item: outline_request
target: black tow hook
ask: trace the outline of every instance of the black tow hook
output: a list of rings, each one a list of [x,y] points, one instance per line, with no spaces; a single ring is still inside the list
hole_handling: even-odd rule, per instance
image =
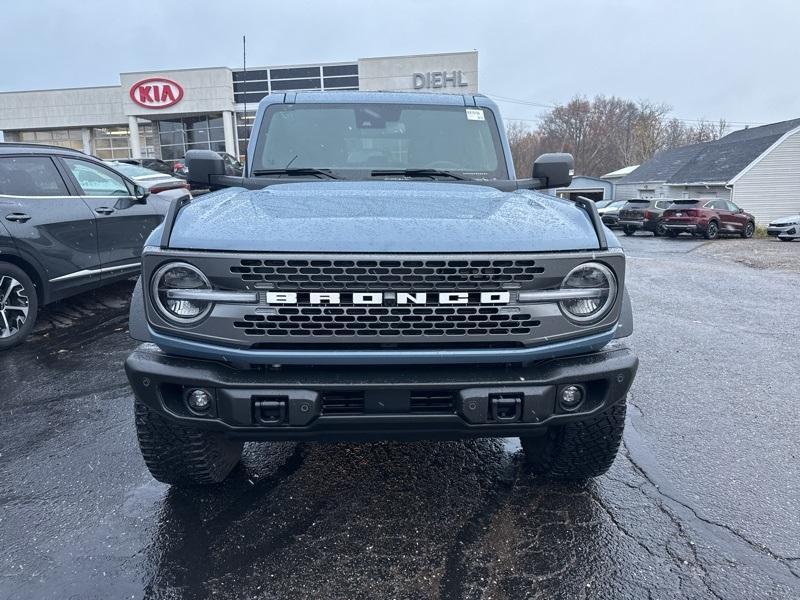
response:
[[[516,395],[512,396],[506,395],[490,395],[489,399],[490,403],[491,415],[493,419],[498,422],[512,422],[520,420],[522,413],[522,397]]]

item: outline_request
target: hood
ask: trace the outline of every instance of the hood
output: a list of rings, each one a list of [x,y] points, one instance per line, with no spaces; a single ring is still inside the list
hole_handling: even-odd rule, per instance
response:
[[[798,215],[793,215],[779,218],[771,221],[770,224],[776,225],[780,225],[789,224],[800,222],[800,214],[796,214]]]
[[[171,235],[170,246],[174,248],[206,250],[297,252],[374,252],[387,253],[426,252],[524,252],[596,249],[599,243],[586,213],[569,201],[530,191],[502,192],[486,186],[436,182],[381,181],[320,181],[280,184],[257,190],[231,188],[204,195],[194,200],[180,211]],[[609,244],[616,240],[609,235]]]

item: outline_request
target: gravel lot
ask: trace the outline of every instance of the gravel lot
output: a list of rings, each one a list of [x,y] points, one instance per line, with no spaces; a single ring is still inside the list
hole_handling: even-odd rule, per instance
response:
[[[796,337],[772,333],[800,329],[796,269],[800,242],[667,240],[637,235],[623,240],[630,258],[628,285],[634,302],[636,329],[632,342],[642,361],[632,392],[624,448],[609,474],[585,485],[556,484],[534,478],[522,464],[517,439],[443,443],[293,444],[251,445],[231,480],[216,489],[177,491],[151,480],[136,449],[131,396],[120,365],[134,344],[126,335],[126,304],[132,285],[120,285],[47,308],[35,335],[23,347],[0,355],[0,599],[233,598],[663,598],[800,598],[800,473],[798,450],[800,415],[793,398],[800,359]]]

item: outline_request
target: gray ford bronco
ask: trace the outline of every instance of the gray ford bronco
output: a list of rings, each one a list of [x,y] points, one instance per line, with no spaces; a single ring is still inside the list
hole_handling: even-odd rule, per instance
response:
[[[238,463],[244,442],[518,437],[533,472],[557,478],[583,479],[603,474],[614,460],[623,433],[626,396],[637,369],[637,358],[619,339],[632,333],[631,307],[625,289],[625,257],[617,239],[602,224],[592,201],[569,201],[532,190],[568,186],[572,176],[572,156],[548,153],[535,161],[529,179],[517,179],[498,108],[481,95],[343,92],[301,92],[269,95],[258,106],[243,176],[226,175],[223,160],[210,150],[187,152],[190,183],[213,191],[196,199],[176,201],[144,247],[142,270],[131,304],[130,333],[143,343],[126,360],[126,370],[135,394],[135,420],[143,458],[156,480],[179,485],[221,482]]]

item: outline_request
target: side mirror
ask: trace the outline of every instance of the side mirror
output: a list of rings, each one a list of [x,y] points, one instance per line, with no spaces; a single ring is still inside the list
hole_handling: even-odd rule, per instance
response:
[[[141,185],[135,184],[134,187],[134,196],[139,203],[145,203],[147,198],[149,195],[149,191]]]
[[[541,187],[547,189],[570,186],[574,172],[574,159],[572,155],[568,153],[548,153],[540,156],[534,161],[532,173],[532,177],[542,181]]]
[[[741,208],[738,208],[737,210],[737,214],[743,214],[744,212],[745,211]]]
[[[224,159],[220,155],[213,151],[209,150],[190,150],[186,152],[185,161],[185,165],[188,171],[187,181],[193,188],[204,189],[208,189],[210,185],[212,176],[224,176],[226,172]]]

